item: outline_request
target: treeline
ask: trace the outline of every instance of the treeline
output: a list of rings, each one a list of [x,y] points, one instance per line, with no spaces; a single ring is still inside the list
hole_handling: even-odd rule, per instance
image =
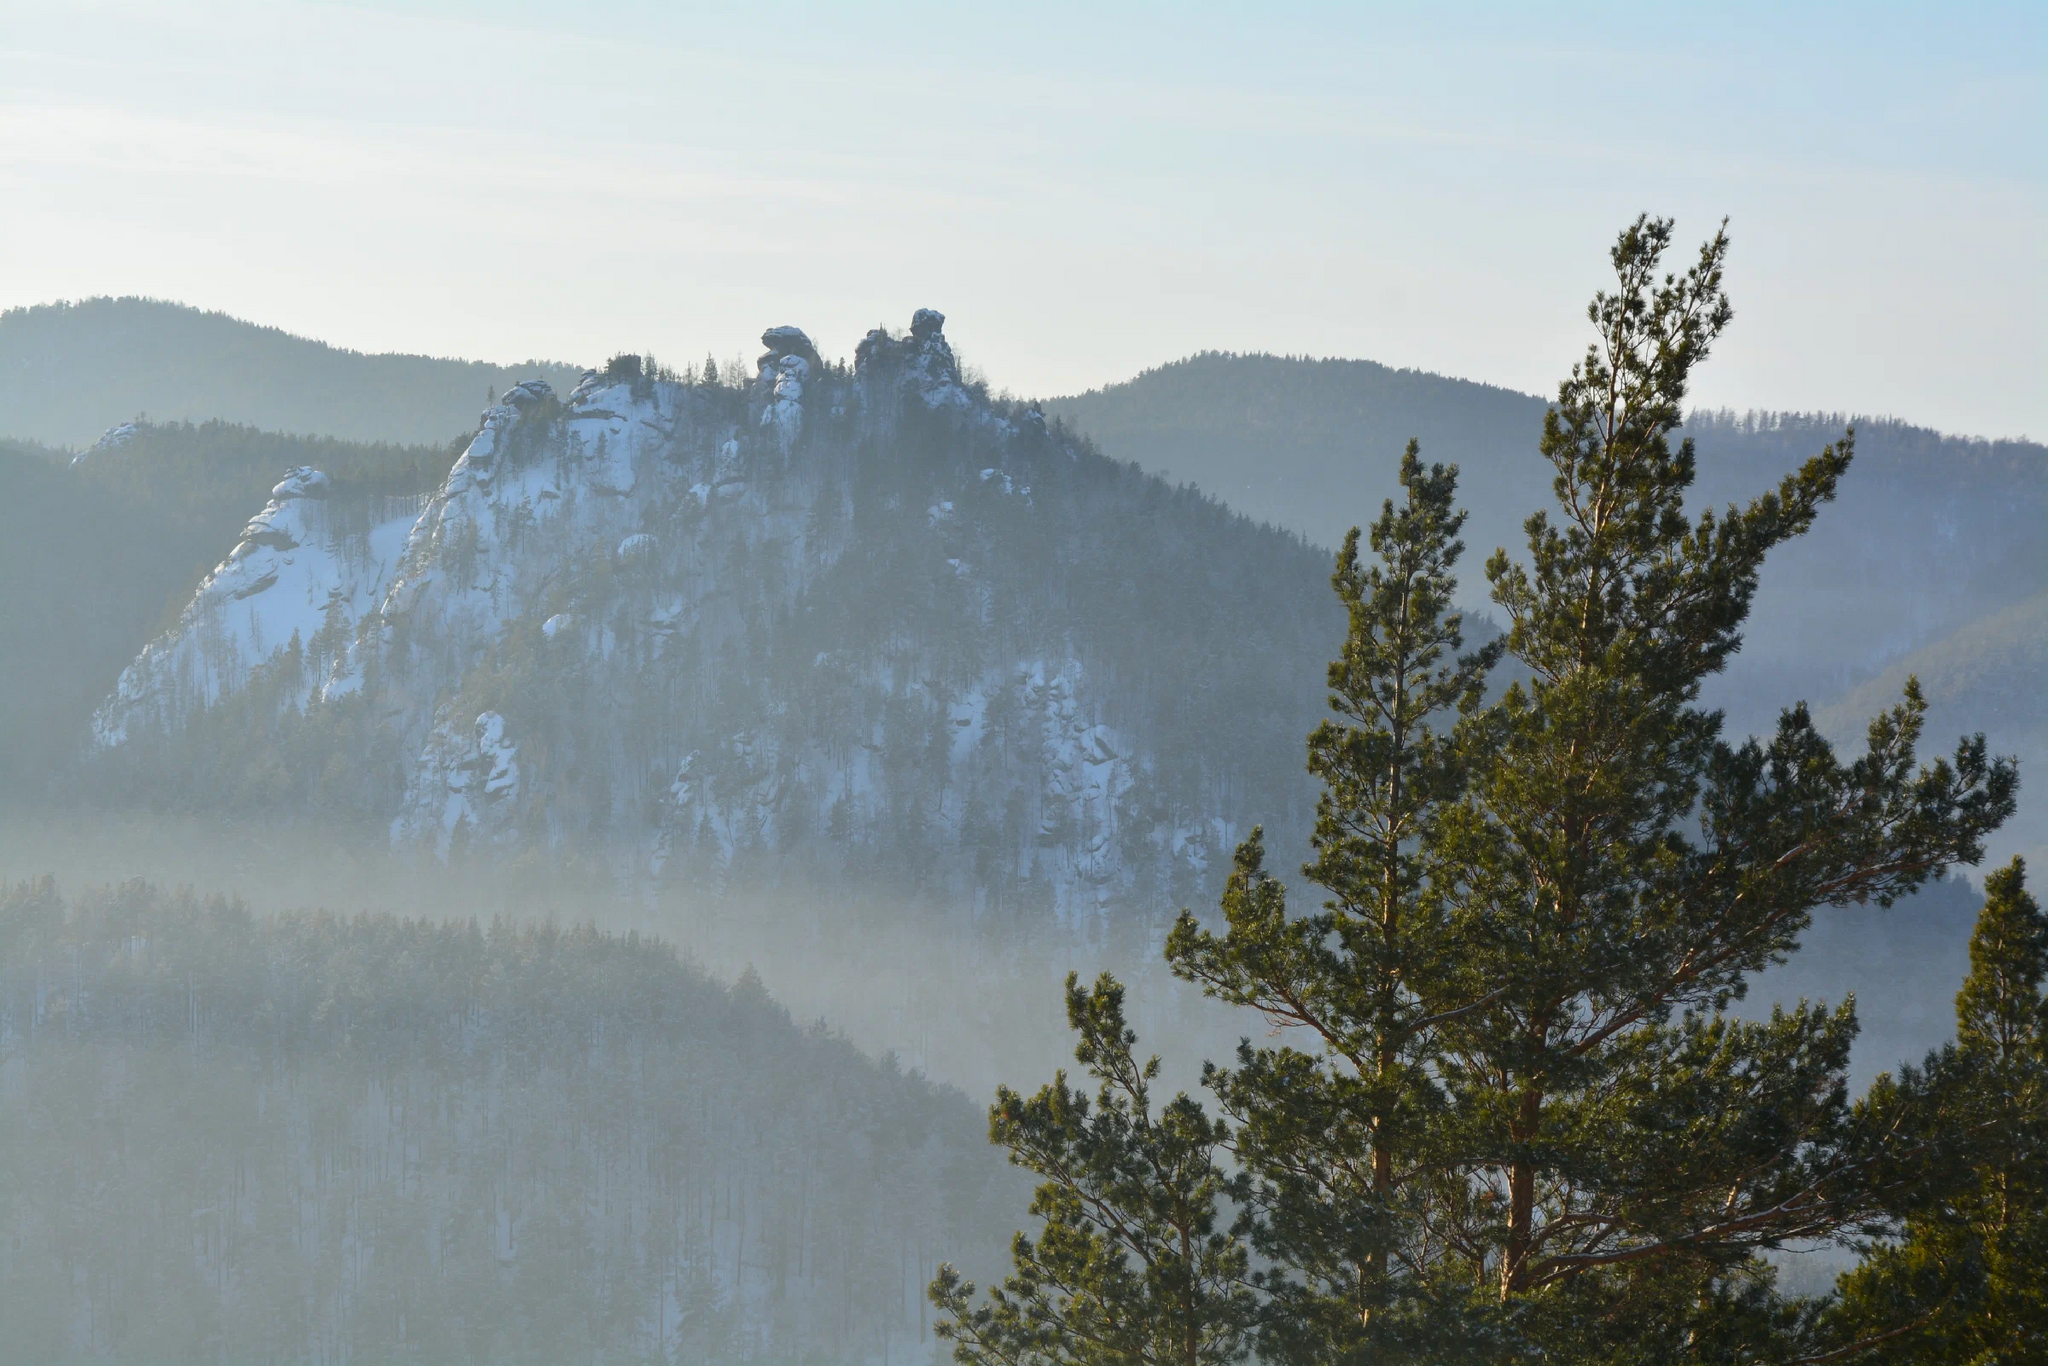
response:
[[[0,1316],[11,1361],[788,1361],[925,1351],[920,1285],[941,1258],[983,1259],[999,1245],[1006,1185],[966,1098],[790,1018],[751,977],[722,987],[656,941],[570,929],[305,913],[269,917],[137,883],[66,897],[48,879],[0,892]]]

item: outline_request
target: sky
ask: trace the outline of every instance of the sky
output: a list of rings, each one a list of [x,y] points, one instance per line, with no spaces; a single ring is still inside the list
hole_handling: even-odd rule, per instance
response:
[[[47,4],[0,0],[0,307],[107,294],[170,298],[359,349],[591,363],[625,349],[679,362],[754,353],[762,328],[793,322],[831,356],[926,305],[944,310],[955,347],[998,388],[1032,396],[1077,392],[1205,348],[1360,357],[1549,394],[1586,342],[1584,314],[1615,232],[1644,210],[1674,217],[1687,250],[1729,218],[1735,323],[1693,389],[1699,405],[1885,414],[1964,434],[2048,438],[2048,5],[1251,5],[563,4]]]

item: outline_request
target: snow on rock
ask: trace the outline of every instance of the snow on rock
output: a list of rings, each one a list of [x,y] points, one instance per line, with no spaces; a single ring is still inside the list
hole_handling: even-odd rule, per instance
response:
[[[700,756],[693,750],[681,759],[674,778],[660,798],[663,816],[649,859],[649,873],[659,878],[667,869],[677,843],[680,825],[694,811],[697,785],[692,775]]]
[[[773,400],[764,411],[762,423],[774,431],[781,449],[786,453],[792,449],[802,429],[803,417],[802,401],[804,380],[808,377],[809,367],[801,356],[783,356],[778,362],[772,388]]]
[[[954,353],[942,334],[944,316],[936,310],[926,308],[917,310],[912,323],[912,351],[906,367],[914,379],[922,400],[930,407],[968,408],[971,404],[970,397],[960,381],[960,372]]]
[[[69,463],[75,467],[97,453],[121,448],[131,443],[140,431],[136,422],[127,422],[108,429],[91,447],[75,456]]]
[[[396,575],[377,608],[381,624],[407,623],[404,659],[386,662],[403,672],[463,670],[530,604],[566,556],[592,544],[619,547],[638,532],[641,519],[633,499],[644,470],[659,460],[673,430],[676,396],[655,385],[636,397],[633,384],[589,373],[577,387],[560,423],[546,422],[537,405],[500,404],[485,412],[479,431],[411,530]],[[361,641],[359,649],[383,648],[382,639]],[[335,680],[353,676],[354,661]]]
[[[506,719],[497,711],[484,711],[465,726],[451,719],[434,728],[410,776],[407,810],[393,824],[393,838],[430,840],[440,855],[446,856],[454,839],[466,829],[470,836],[502,841],[508,835],[521,792],[517,745],[508,738]]]
[[[93,733],[99,747],[123,745],[136,725],[173,726],[246,685],[262,666],[274,663],[304,676],[281,680],[285,704],[301,705],[327,662],[345,649],[360,620],[376,600],[412,521],[408,510],[372,523],[365,531],[344,533],[331,526],[327,505],[330,481],[323,472],[300,466],[273,487],[269,502],[245,527],[231,553],[203,581],[174,628],[151,643],[125,671],[95,715]]]
[[[768,351],[763,358],[764,364],[770,360],[792,355],[803,358],[811,365],[821,364],[818,352],[806,333],[797,327],[784,325],[768,328],[762,335],[761,341]]]
[[[485,712],[476,717],[476,738],[479,760],[477,772],[481,791],[485,799],[502,800],[517,796],[519,773],[516,757],[517,748],[506,740],[504,718],[497,712]]]
[[[1037,662],[1020,671],[1018,685],[1028,713],[1038,721],[1044,779],[1040,797],[1040,839],[1064,848],[1071,859],[1071,871],[1089,884],[1102,884],[1117,871],[1117,838],[1123,824],[1123,802],[1134,786],[1128,743],[1110,727],[1089,722],[1077,698],[1082,669],[1077,662],[1065,661],[1049,668],[1046,662]]]
[[[1028,499],[1031,492],[1030,485],[1018,485],[1009,474],[995,468],[986,468],[980,471],[979,479],[984,483],[995,483],[1005,495],[1017,495]]]
[[[707,493],[710,487],[741,483],[745,481],[747,470],[746,456],[736,435],[732,435],[719,445],[714,466],[714,477],[711,485],[706,485]]]
[[[804,426],[804,386],[821,362],[809,338],[798,328],[784,326],[767,329],[761,339],[768,349],[760,359],[754,391],[761,408],[758,423],[774,439],[779,450],[786,455],[793,450]]]
[[[946,736],[947,792],[927,814],[927,829],[963,833],[970,802],[987,809],[1018,809],[1032,825],[1011,872],[1047,889],[1055,916],[1084,933],[1107,904],[1134,891],[1138,878],[1126,846],[1153,850],[1166,864],[1194,870],[1209,851],[1194,835],[1158,828],[1137,798],[1144,765],[1131,738],[1094,718],[1079,660],[1046,657],[999,668],[949,701],[935,720]],[[878,745],[857,746],[838,756],[787,753],[766,735],[738,735],[713,756],[697,751],[686,757],[660,800],[661,819],[647,867],[657,877],[672,867],[676,851],[693,845],[703,852],[707,832],[721,862],[746,843],[773,845],[792,816],[787,796],[798,789],[822,795],[822,802],[802,823],[849,836],[877,818],[890,803]],[[824,677],[839,673],[843,662],[827,654],[816,659],[813,670]],[[868,680],[903,704],[915,700],[873,673]]]

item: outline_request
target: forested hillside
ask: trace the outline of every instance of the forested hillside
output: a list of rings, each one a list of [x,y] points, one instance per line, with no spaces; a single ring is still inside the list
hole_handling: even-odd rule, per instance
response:
[[[1365,509],[1392,495],[1394,469],[1408,440],[1418,439],[1425,459],[1459,462],[1466,472],[1460,496],[1473,513],[1467,540],[1480,547],[1517,543],[1503,538],[1548,497],[1548,475],[1533,453],[1544,410],[1543,400],[1504,388],[1366,361],[1207,352],[1145,371],[1129,381],[1046,403],[1047,410],[1092,436],[1106,452],[1177,482],[1191,482],[1244,514],[1334,548]]]
[[[154,422],[220,420],[268,429],[368,441],[440,442],[474,422],[475,413],[520,379],[541,376],[557,383],[573,383],[577,368],[539,360],[507,365],[421,356],[354,352],[213,312],[153,299],[98,298],[12,309],[0,314],[0,434],[74,448],[90,444],[106,430],[144,414]]]
[[[749,978],[729,989],[682,962],[666,944],[575,929],[303,913],[269,916],[134,884],[67,897],[47,880],[0,889],[0,1353],[8,1361],[794,1361],[919,1358],[930,1352],[921,1288],[939,1259],[987,1261],[1013,1226],[1016,1192],[967,1097],[865,1056],[822,1028],[802,1029]]]
[[[1848,732],[1881,698],[1896,695],[1909,676],[1918,678],[1929,699],[1931,724],[1939,733],[1977,724],[2013,736],[2016,744],[2032,736],[2037,747],[2042,747],[2041,729],[2048,724],[2041,695],[2048,690],[2048,590],[1968,623],[1912,653],[1820,713],[1819,721],[1832,732]]]
[[[1680,434],[1696,441],[1699,465],[1691,506],[1718,506],[1756,496],[1854,425],[1856,461],[1811,533],[1776,553],[1760,590],[1742,651],[1707,690],[1741,730],[1767,731],[1779,706],[1800,698],[1819,708],[1838,708],[1852,690],[1884,676],[1887,696],[1903,681],[1905,664],[1944,675],[1966,666],[1973,679],[1968,697],[2003,699],[1985,711],[1956,691],[1934,718],[1943,727],[1986,730],[1995,751],[2048,762],[2039,735],[2048,724],[2048,687],[2019,654],[1985,644],[2008,629],[1992,623],[2048,589],[2048,446],[2025,440],[1990,441],[1948,436],[1893,419],[1826,414],[1739,414],[1695,411]],[[1145,372],[1131,381],[1046,404],[1119,458],[1210,492],[1239,510],[1327,545],[1393,489],[1393,471],[1406,440],[1419,437],[1424,457],[1462,466],[1461,500],[1470,510],[1465,601],[1485,604],[1480,564],[1496,546],[1524,554],[1523,518],[1550,501],[1551,468],[1536,454],[1547,400],[1485,385],[1360,361],[1206,353]],[[2032,810],[2023,814],[2012,848],[2048,846],[2048,826]],[[1856,738],[1870,711],[1867,694],[1853,720],[1837,709],[1836,739]],[[1942,662],[1949,637],[1974,663]]]
[[[1319,709],[1316,688],[1339,620],[1323,553],[1098,454],[1024,405],[998,403],[962,379],[935,312],[920,311],[909,334],[871,333],[852,368],[826,364],[796,328],[771,328],[753,381],[658,374],[626,355],[561,397],[540,379],[510,389],[424,505],[389,479],[370,485],[304,466],[277,484],[171,628],[106,686],[86,787],[100,799],[227,815],[294,816],[450,856],[462,848],[599,851],[613,878],[715,888],[817,877],[1017,925],[1058,921],[1083,940],[1135,932],[1206,894],[1251,819],[1298,839],[1309,801],[1295,746]]]

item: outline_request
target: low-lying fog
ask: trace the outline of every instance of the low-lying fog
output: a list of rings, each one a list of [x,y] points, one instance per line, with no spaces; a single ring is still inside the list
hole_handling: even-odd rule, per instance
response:
[[[0,820],[0,880],[16,882],[48,874],[69,892],[140,879],[161,887],[237,899],[257,914],[315,908],[487,923],[494,917],[656,936],[725,982],[750,968],[799,1021],[821,1021],[873,1056],[892,1053],[906,1066],[982,1099],[999,1083],[1032,1087],[1072,1060],[1059,992],[1065,973],[1113,971],[1128,982],[1142,1045],[1160,1052],[1173,1086],[1194,1086],[1203,1058],[1223,1059],[1241,1035],[1265,1028],[1253,1017],[1205,1000],[1167,974],[1160,955],[1164,927],[1091,926],[1074,935],[1047,935],[933,904],[881,900],[835,888],[698,891],[676,888],[621,891],[607,870],[565,853],[446,866],[426,857],[400,858],[378,844],[307,840],[301,832],[129,813],[105,813],[92,822],[15,810]],[[1982,896],[1967,875],[1953,875],[1894,907],[1821,908],[1793,961],[1759,976],[1741,1011],[1767,1013],[1773,1003],[1856,996],[1862,1029],[1853,1059],[1855,1085],[1939,1046],[1953,1034],[1955,993],[1968,967],[1968,934]],[[1297,910],[1318,889],[1289,878]]]

